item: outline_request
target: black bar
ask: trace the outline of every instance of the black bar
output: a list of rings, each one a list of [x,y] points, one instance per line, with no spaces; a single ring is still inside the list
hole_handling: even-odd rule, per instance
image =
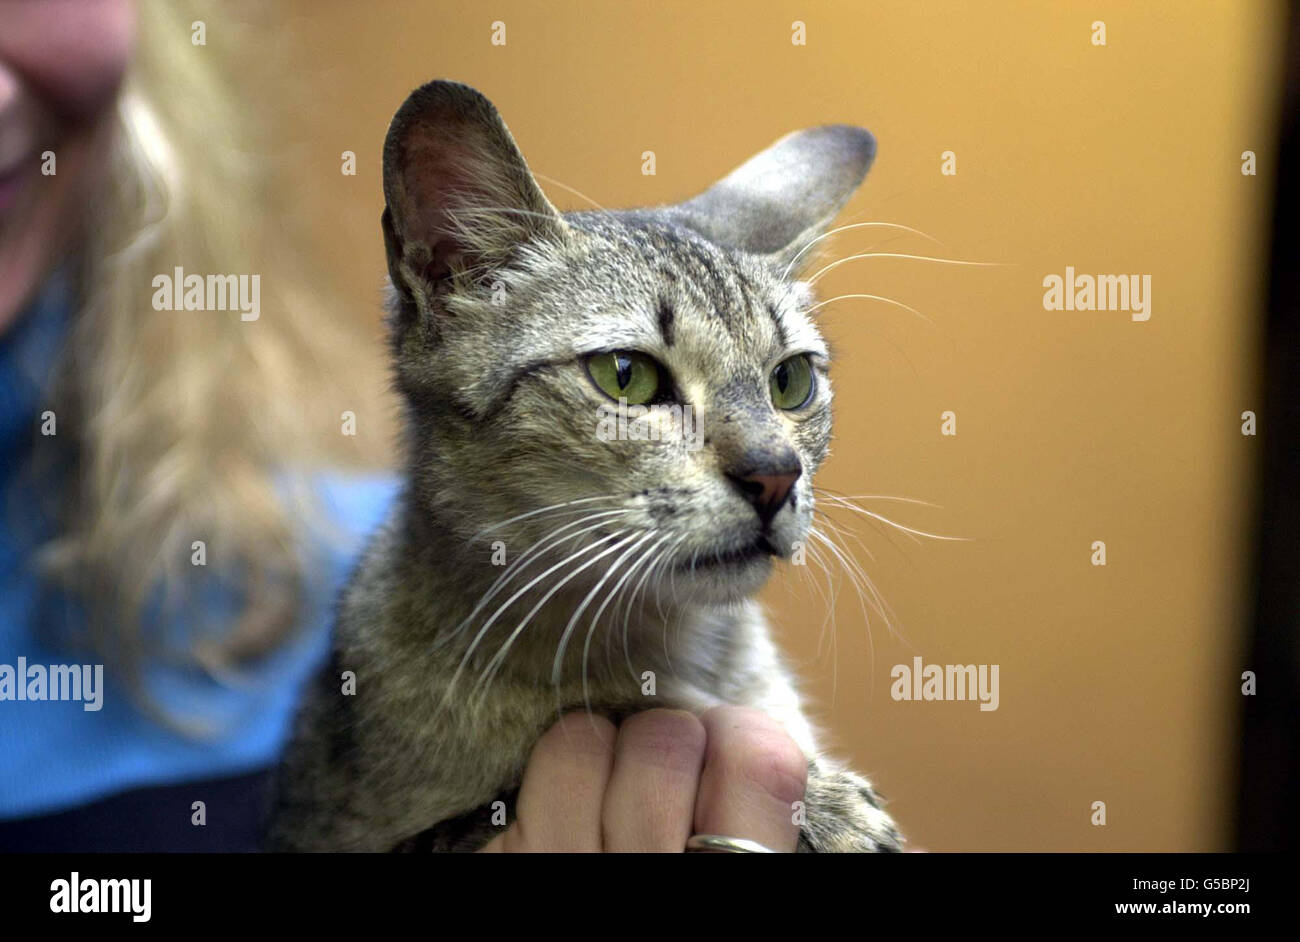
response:
[[[1256,672],[1257,692],[1243,697],[1237,847],[1245,852],[1300,849],[1300,666],[1300,449],[1300,17],[1293,2],[1290,13],[1279,144],[1264,363],[1263,404],[1258,426],[1262,453],[1254,623],[1242,669]]]
[[[980,934],[1008,926],[1081,927],[1213,925],[1219,932],[1240,930],[1261,919],[1276,921],[1292,908],[1292,860],[1281,855],[1149,855],[1145,854],[804,856],[687,855],[687,859],[604,855],[531,858],[515,855],[78,855],[5,856],[8,872],[0,881],[0,915],[7,931],[36,922],[75,928],[132,927],[129,913],[53,913],[54,881],[102,879],[150,879],[150,925],[187,929],[309,927],[318,925],[336,931],[350,924],[379,929],[405,924],[427,936],[500,934],[505,923],[516,919],[533,933],[578,931],[597,935],[715,929],[732,933],[749,921],[807,927],[849,924],[875,934],[883,924],[910,927],[926,938],[936,926],[956,925]],[[1250,912],[1160,912],[1162,906],[1246,905]],[[1117,906],[1155,903],[1154,913],[1117,912]]]

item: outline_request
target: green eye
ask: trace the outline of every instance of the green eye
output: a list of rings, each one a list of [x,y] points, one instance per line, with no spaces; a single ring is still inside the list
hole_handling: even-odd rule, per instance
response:
[[[641,353],[617,350],[593,355],[586,359],[587,371],[594,384],[603,392],[615,400],[623,399],[630,405],[640,405],[648,403],[655,398],[660,386],[660,369],[655,360]]]
[[[801,408],[809,402],[812,397],[814,388],[814,376],[808,357],[804,355],[796,355],[780,363],[771,373],[770,386],[772,400],[777,407],[784,410],[793,410]]]

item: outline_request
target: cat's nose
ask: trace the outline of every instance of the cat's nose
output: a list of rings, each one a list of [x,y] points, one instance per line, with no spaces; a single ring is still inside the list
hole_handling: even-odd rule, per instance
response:
[[[802,471],[797,458],[791,463],[779,468],[770,468],[742,473],[727,473],[728,477],[755,509],[766,532],[776,515],[789,500],[794,486]]]

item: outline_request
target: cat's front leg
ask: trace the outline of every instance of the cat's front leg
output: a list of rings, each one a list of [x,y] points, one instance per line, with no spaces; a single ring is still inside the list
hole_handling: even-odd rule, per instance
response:
[[[456,817],[440,822],[432,827],[403,841],[393,848],[393,852],[407,853],[472,852],[482,850],[493,838],[505,830],[506,822],[514,819],[518,788],[513,788],[486,804]]]
[[[726,702],[759,709],[780,722],[808,758],[808,778],[803,804],[791,810],[800,827],[799,852],[890,852],[902,850],[903,839],[889,814],[882,809],[882,801],[867,780],[821,752],[813,726],[807,717],[793,678],[770,638],[765,621],[756,613],[737,624],[735,636],[741,640],[723,674],[729,678]],[[697,708],[711,705],[705,692],[696,689]],[[690,695],[683,695],[684,702],[691,702]]]
[[[797,814],[796,819],[800,823],[799,852],[828,852],[851,853],[897,852],[903,849],[902,838],[891,817],[882,808],[880,798],[866,779],[848,769],[838,767],[824,758],[810,759],[809,773],[802,814]]]
[[[882,807],[883,802],[866,779],[819,752],[811,725],[803,714],[790,679],[774,661],[760,684],[756,683],[749,690],[751,697],[738,704],[758,708],[780,722],[808,757],[808,776],[803,800],[791,809],[792,819],[800,828],[798,852],[897,852],[903,850],[903,840],[892,818]],[[700,714],[719,703],[701,690],[693,696],[682,693],[679,704]]]

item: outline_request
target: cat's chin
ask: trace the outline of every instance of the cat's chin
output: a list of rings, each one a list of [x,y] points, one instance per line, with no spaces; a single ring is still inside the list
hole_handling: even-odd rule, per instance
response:
[[[669,578],[675,594],[678,598],[706,604],[725,604],[743,601],[758,593],[771,574],[775,554],[771,546],[763,539],[752,545],[720,553],[690,556],[677,564]]]

